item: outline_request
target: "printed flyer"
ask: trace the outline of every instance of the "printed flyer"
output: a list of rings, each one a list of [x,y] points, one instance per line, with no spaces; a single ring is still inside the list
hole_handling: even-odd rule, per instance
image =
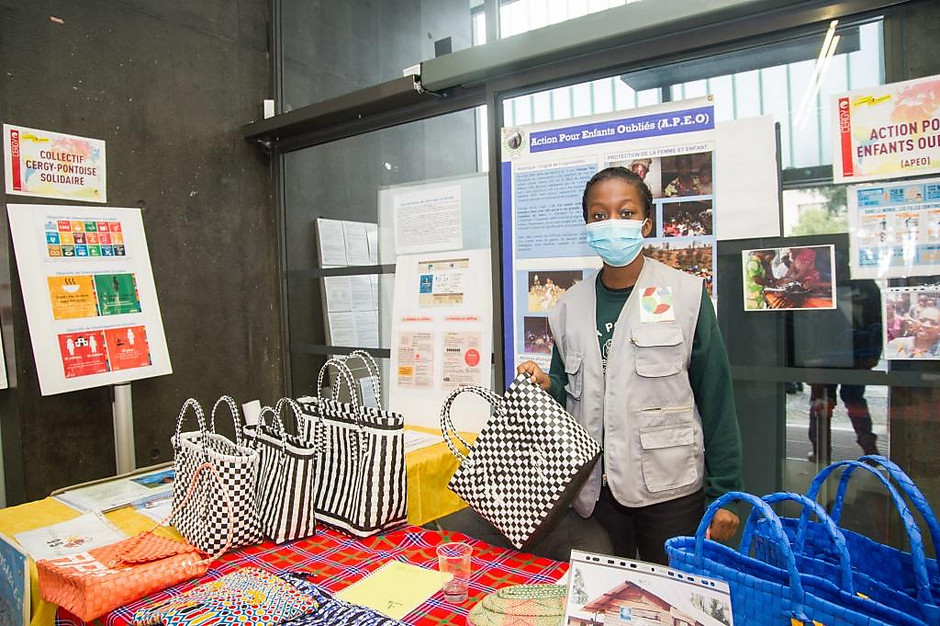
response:
[[[6,193],[19,195],[88,202],[107,203],[105,141],[48,131],[4,124],[3,131]]]
[[[644,247],[644,255],[701,278],[711,297],[716,298],[716,260],[714,160],[715,139],[713,98],[708,97],[624,112],[502,129],[502,205],[507,216],[502,227],[506,377],[511,380],[519,363],[531,359],[548,372],[552,350],[552,338],[548,328],[548,312],[566,291],[581,280],[592,279],[601,262],[588,245],[581,202],[585,185],[600,169],[620,165],[638,174],[651,190],[653,199],[652,230]]]
[[[940,274],[940,178],[913,181],[850,187],[847,193],[850,241],[850,269],[852,278],[894,278]]]
[[[389,409],[407,415],[407,424],[440,429],[440,409],[450,392],[461,385],[492,386],[492,320],[491,253],[486,248],[430,254],[401,255],[397,259],[391,325],[390,359],[392,376],[388,387]],[[489,406],[477,397],[461,399],[454,404],[452,415],[461,431],[479,432],[489,415]]]
[[[140,209],[90,208],[47,205],[8,205],[10,224],[42,394],[47,395],[172,373],[140,212]]]
[[[834,183],[860,182],[940,173],[940,75],[891,84],[866,88],[833,96],[833,166]]]

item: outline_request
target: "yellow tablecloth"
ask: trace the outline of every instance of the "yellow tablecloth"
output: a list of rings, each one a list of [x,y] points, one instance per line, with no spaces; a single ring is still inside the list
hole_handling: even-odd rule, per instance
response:
[[[415,525],[421,525],[465,507],[465,503],[446,487],[458,463],[444,442],[405,454],[408,480],[408,521]],[[79,516],[79,512],[50,497],[44,499],[0,510],[0,531],[12,539],[14,534],[69,520]],[[41,599],[38,587],[38,575],[35,564],[30,560],[31,626],[52,626],[57,606]],[[106,513],[107,518],[129,536],[154,528],[154,521],[138,513],[131,506]],[[172,527],[161,527],[155,533],[175,539],[182,539]],[[416,427],[408,427],[419,431],[439,434],[439,430]],[[463,433],[463,438],[472,443],[476,435]]]
[[[441,442],[431,446],[419,449],[406,454],[406,462],[408,482],[408,521],[415,525],[422,525],[468,506],[459,497],[446,487],[458,464],[457,459],[453,456],[445,443]],[[406,429],[440,435],[440,429],[410,426]],[[472,444],[477,435],[469,433],[461,433],[462,438]]]

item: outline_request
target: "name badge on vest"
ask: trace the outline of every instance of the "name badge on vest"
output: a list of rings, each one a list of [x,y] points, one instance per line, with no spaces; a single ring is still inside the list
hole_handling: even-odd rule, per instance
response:
[[[671,322],[675,321],[675,310],[673,306],[673,296],[671,287],[646,287],[642,293],[640,310],[641,322],[646,323]]]

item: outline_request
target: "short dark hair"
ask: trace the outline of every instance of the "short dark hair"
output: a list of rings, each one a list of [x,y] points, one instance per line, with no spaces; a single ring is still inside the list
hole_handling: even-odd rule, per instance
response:
[[[582,208],[584,220],[587,221],[588,215],[587,198],[592,187],[599,182],[618,178],[634,186],[637,190],[643,201],[644,207],[644,217],[649,218],[652,213],[652,194],[649,188],[643,180],[638,174],[627,168],[620,166],[609,167],[598,172],[589,180],[585,187],[582,197]]]

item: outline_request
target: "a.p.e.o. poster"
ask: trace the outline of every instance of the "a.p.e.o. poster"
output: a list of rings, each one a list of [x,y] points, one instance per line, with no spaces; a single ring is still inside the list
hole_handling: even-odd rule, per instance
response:
[[[172,373],[140,210],[121,208],[92,208],[45,205],[8,205],[9,218],[32,343],[42,394],[47,395]]]

